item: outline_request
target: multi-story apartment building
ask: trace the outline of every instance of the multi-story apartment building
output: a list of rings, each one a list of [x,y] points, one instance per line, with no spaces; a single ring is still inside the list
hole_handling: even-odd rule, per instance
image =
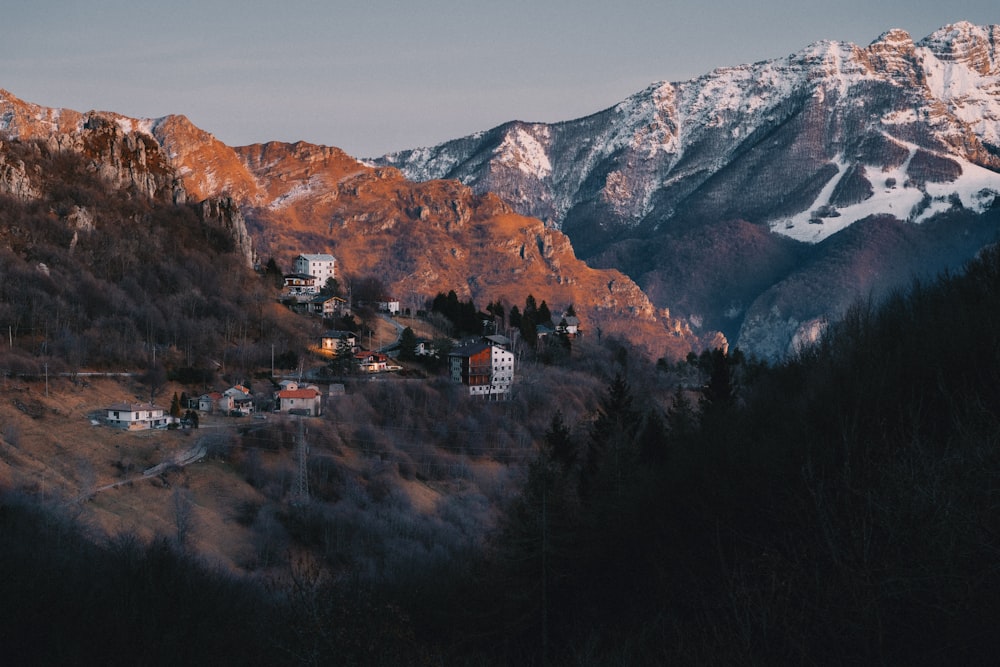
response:
[[[514,355],[501,347],[488,343],[474,343],[456,349],[449,353],[449,363],[452,380],[468,386],[470,395],[482,397],[489,400],[500,400],[508,398],[513,384],[514,368]]]
[[[327,280],[336,277],[335,267],[336,261],[332,255],[326,254],[299,254],[294,261],[294,273],[309,275],[315,277],[317,288],[322,289],[326,284]]]

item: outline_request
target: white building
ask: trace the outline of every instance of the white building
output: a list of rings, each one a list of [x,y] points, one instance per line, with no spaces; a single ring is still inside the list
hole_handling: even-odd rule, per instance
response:
[[[165,413],[164,408],[152,404],[130,403],[117,403],[106,408],[107,414],[105,421],[108,426],[129,430],[141,430],[157,428],[166,428],[173,419]]]
[[[310,275],[315,277],[317,286],[322,289],[325,286],[328,279],[335,278],[335,268],[336,260],[332,255],[326,254],[299,254],[294,261],[294,273]]]
[[[378,301],[378,310],[381,312],[386,312],[392,315],[398,315],[400,308],[400,302],[397,300]]]
[[[474,343],[449,352],[449,362],[452,380],[468,386],[470,395],[495,400],[500,400],[508,398],[512,387],[514,374],[514,355],[501,347],[487,343]]]

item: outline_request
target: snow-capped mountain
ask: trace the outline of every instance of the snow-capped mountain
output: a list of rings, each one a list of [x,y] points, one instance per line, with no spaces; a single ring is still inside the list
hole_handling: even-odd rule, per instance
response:
[[[868,46],[822,41],[784,58],[717,70],[684,83],[656,83],[609,109],[581,119],[555,124],[515,122],[437,146],[404,151],[371,161],[398,167],[411,179],[457,178],[477,191],[495,191],[522,213],[538,217],[569,235],[579,255],[597,266],[615,266],[636,279],[657,303],[724,330],[741,345],[768,356],[776,355],[856,296],[882,293],[899,277],[907,278],[963,261],[991,231],[964,229],[967,243],[952,242],[943,219],[992,216],[1000,198],[1000,26],[982,27],[963,22],[943,28],[915,43],[905,31],[889,30]],[[848,240],[833,241],[860,221],[870,224],[906,224],[898,232],[911,247],[927,248],[906,260],[888,247],[878,250],[893,267],[875,266],[851,282],[836,272],[856,270],[845,254]],[[751,237],[768,249],[734,270],[729,293],[702,294],[713,272],[731,270],[712,260],[712,249],[690,252],[709,226],[738,219],[754,226],[714,242],[738,246]],[[825,282],[830,286],[793,299],[787,282]],[[830,264],[818,260],[835,248],[843,260]],[[700,265],[673,266],[691,255],[704,259]],[[930,237],[950,248],[938,252]],[[874,234],[886,244],[896,235]],[[821,265],[838,275],[816,273]]]

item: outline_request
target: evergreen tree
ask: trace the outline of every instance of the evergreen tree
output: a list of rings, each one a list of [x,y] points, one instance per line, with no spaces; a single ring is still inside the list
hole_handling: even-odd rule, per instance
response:
[[[341,375],[349,375],[355,370],[354,355],[351,346],[347,344],[344,340],[338,340],[334,357],[331,361],[330,366],[331,370],[336,374]]]
[[[732,405],[735,399],[735,390],[733,376],[733,369],[736,361],[719,347],[702,355],[702,367],[708,374],[708,381],[702,394],[703,412],[707,409],[723,409]]]
[[[581,482],[583,495],[592,502],[599,494],[607,493],[621,498],[627,481],[628,471],[634,465],[637,452],[635,438],[638,423],[637,414],[633,407],[631,388],[620,372],[613,379],[599,409],[599,414],[593,425]]]
[[[492,314],[498,321],[498,326],[502,329],[505,325],[505,310],[503,305],[498,299],[493,306]]]
[[[665,463],[668,457],[668,443],[666,435],[666,427],[663,420],[657,411],[649,411],[637,435],[640,461],[644,464],[657,467]]]
[[[399,343],[400,347],[399,354],[399,359],[403,361],[411,361],[415,360],[417,356],[416,352],[418,343],[417,338],[411,327],[407,326],[400,334]]]
[[[522,339],[532,348],[536,348],[537,338],[537,327],[534,315],[525,314],[520,319],[520,325],[519,329]]]
[[[181,416],[181,402],[177,392],[174,392],[172,398],[169,410],[169,414],[173,417],[177,418]]]
[[[565,424],[561,410],[554,414],[544,438],[544,443],[547,448],[552,459],[566,469],[573,466],[577,458],[576,448],[570,437],[570,428]]]
[[[536,316],[538,309],[537,303],[535,298],[531,293],[526,298],[524,310],[522,314],[524,316]]]
[[[675,442],[687,440],[695,434],[698,422],[693,405],[680,385],[675,390],[672,403],[667,413],[666,424],[671,440]]]
[[[321,294],[326,295],[330,295],[340,297],[342,296],[340,285],[336,278],[330,277],[325,282],[321,290]]]
[[[508,323],[510,327],[516,329],[520,329],[522,319],[522,315],[517,305],[512,306],[509,314]]]
[[[547,326],[552,326],[552,316],[545,300],[544,299],[538,307],[536,323]]]

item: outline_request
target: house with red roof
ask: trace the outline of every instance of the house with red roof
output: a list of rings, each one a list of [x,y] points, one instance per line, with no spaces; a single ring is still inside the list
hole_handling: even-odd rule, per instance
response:
[[[322,412],[321,392],[314,384],[305,387],[285,388],[280,389],[274,394],[275,404],[275,411],[285,413],[304,416],[319,416]]]

